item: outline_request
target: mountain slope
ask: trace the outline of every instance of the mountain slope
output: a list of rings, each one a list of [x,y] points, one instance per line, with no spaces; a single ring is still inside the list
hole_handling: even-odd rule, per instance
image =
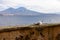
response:
[[[5,10],[0,12],[0,14],[9,14],[20,15],[41,15],[42,13],[37,12],[29,10],[23,7],[21,7],[16,9],[12,8],[9,8]]]

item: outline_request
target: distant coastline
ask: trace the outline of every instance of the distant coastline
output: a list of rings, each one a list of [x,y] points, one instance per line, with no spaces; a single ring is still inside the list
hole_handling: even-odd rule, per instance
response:
[[[37,15],[24,15],[12,14],[0,14],[0,16],[39,16]]]

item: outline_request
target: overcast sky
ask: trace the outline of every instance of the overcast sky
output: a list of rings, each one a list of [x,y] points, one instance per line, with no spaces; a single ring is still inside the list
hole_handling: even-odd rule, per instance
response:
[[[39,12],[48,13],[59,13],[60,11],[60,0],[0,0],[0,10],[4,10],[10,7],[16,8],[21,7],[26,7],[28,9]]]

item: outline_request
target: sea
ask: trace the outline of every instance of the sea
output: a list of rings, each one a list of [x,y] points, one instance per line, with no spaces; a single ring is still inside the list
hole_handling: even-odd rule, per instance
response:
[[[53,16],[49,15],[44,16],[46,15],[41,16],[43,15],[33,15],[35,16],[30,15],[28,16],[0,16],[0,26],[10,26],[21,25],[25,25],[37,23],[41,21],[43,23],[48,23],[46,24],[51,23],[60,23],[60,16],[58,15],[59,16],[55,16],[51,15]]]

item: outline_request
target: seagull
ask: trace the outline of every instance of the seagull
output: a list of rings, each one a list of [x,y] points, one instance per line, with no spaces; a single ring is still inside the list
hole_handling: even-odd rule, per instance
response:
[[[43,24],[41,21],[39,21],[40,25]]]

